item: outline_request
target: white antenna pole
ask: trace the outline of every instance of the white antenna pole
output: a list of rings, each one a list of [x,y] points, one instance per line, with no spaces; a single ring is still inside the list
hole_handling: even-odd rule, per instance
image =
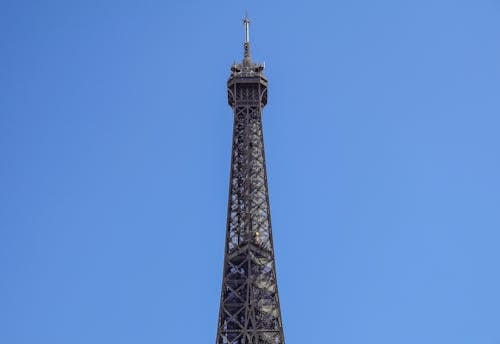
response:
[[[250,21],[246,13],[244,20],[243,21],[243,22],[245,26],[245,43],[249,43],[249,27]]]

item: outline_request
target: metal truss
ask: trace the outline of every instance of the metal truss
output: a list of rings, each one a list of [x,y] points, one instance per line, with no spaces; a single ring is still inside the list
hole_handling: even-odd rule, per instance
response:
[[[242,63],[233,65],[231,69],[232,73],[228,81],[228,101],[234,112],[234,119],[231,166],[224,265],[219,317],[216,344],[284,344],[284,339],[277,284],[273,246],[262,125],[262,110],[267,102],[267,81],[263,73],[263,65],[251,63],[248,40],[244,45],[245,57]]]

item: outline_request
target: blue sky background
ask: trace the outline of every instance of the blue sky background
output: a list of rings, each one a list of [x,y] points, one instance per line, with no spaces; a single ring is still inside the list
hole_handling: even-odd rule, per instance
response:
[[[264,62],[270,83],[264,125],[280,295],[287,343],[398,344],[500,344],[500,4],[497,0],[341,1],[3,1],[0,10],[0,344],[213,343],[215,338],[223,258],[232,122],[225,86],[231,62],[241,59],[243,30],[240,20],[247,8],[253,21],[251,34],[253,57]]]

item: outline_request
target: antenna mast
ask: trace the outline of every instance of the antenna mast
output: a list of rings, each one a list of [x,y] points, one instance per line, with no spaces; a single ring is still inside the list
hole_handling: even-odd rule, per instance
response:
[[[245,32],[244,51],[244,61],[243,59],[244,64],[251,64],[250,44],[249,33],[250,19],[249,19],[247,14],[245,14],[245,16],[243,20],[243,23],[245,27]]]

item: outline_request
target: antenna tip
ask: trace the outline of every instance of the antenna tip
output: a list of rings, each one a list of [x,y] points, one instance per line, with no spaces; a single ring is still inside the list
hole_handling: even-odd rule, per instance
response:
[[[243,23],[245,27],[245,43],[248,43],[249,41],[249,28],[250,20],[246,11],[245,12],[245,17],[243,19]]]

